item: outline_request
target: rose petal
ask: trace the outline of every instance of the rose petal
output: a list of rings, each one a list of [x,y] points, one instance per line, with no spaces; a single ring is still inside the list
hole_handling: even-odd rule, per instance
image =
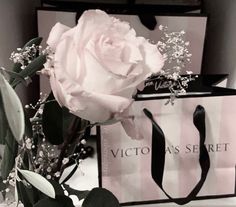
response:
[[[140,48],[143,52],[145,63],[153,73],[158,73],[156,72],[160,71],[164,64],[164,59],[160,52],[159,51],[156,45],[150,43],[145,39],[143,37],[139,37],[140,43]]]
[[[55,98],[61,107],[62,106],[65,104],[65,93],[62,88],[60,83],[55,79],[55,74],[51,73],[50,74],[50,84],[53,94]]]
[[[65,72],[63,76],[59,70],[56,75],[54,74],[50,76],[50,82],[53,93],[55,98],[61,106],[64,106],[73,110],[85,110],[86,108],[86,104],[82,104],[82,102],[76,102],[76,106],[71,103],[74,99],[73,94],[76,90],[76,95],[79,96],[84,92],[80,85],[75,82],[68,77],[66,73]]]
[[[60,23],[56,23],[55,25],[50,32],[47,42],[47,43],[51,48],[55,50],[55,49],[58,44],[63,33],[69,30],[71,28],[69,27],[68,27]]]
[[[138,107],[134,101],[133,104],[121,114],[121,118],[123,115],[123,119],[121,119],[121,124],[123,127],[127,135],[132,139],[140,140],[144,138],[145,134],[144,132],[143,134],[143,120],[140,120],[144,117],[142,114],[142,105],[141,108],[139,103]]]
[[[124,119],[120,121],[122,122],[121,123],[127,135],[132,139],[140,140],[144,138],[145,137],[140,136],[142,135],[140,134],[136,124],[133,119]]]
[[[81,50],[87,43],[91,38],[91,36],[98,32],[100,33],[109,26],[112,22],[111,18],[104,12],[100,10],[87,10],[89,11],[85,11],[81,17],[79,19],[78,24],[76,27],[76,31],[74,37],[74,41],[76,45],[75,45],[78,50],[79,53],[81,53]]]
[[[63,72],[62,77],[66,73],[69,79],[76,80],[77,82],[81,79],[83,79],[83,67],[81,67],[80,57],[77,54],[76,48],[74,47],[73,36],[73,32],[71,35],[71,31],[69,31],[63,35],[60,42],[57,47],[56,52],[54,56],[54,62],[55,62],[54,66],[55,70]]]
[[[54,65],[50,69],[50,82],[55,97],[61,106],[66,106],[73,113],[80,117],[91,121],[102,122],[115,118],[115,114],[120,114],[129,107],[132,101],[132,96],[138,84],[145,80],[151,73],[159,71],[163,64],[162,57],[156,46],[150,43],[145,38],[137,38],[134,30],[130,28],[129,24],[110,17],[105,12],[98,10],[89,10],[84,13],[79,20],[78,25],[72,29],[60,24],[55,25],[50,34],[48,42],[55,52],[53,61]],[[127,123],[128,128],[132,128],[132,123]]]
[[[71,110],[72,113],[80,117],[91,121],[98,122],[103,122],[107,120],[112,118],[117,113],[121,113],[130,106],[130,105],[132,101],[129,99],[123,97],[110,95],[95,93],[87,93],[85,94],[84,94],[80,97],[76,96],[76,98],[72,98],[70,104],[76,107],[77,103],[79,102],[86,105],[86,110]]]

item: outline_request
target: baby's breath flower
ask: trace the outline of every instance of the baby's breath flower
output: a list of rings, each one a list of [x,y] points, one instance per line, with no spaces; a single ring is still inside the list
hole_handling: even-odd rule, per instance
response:
[[[47,175],[46,178],[50,180],[52,178],[51,175]]]
[[[190,44],[190,42],[184,40],[185,31],[183,30],[179,32],[169,32],[167,26],[159,25],[159,29],[163,34],[160,41],[157,42],[157,46],[167,64],[163,68],[158,74],[156,78],[159,84],[159,88],[168,88],[170,92],[170,98],[167,103],[173,104],[176,96],[186,93],[186,90],[190,81],[194,80],[194,77],[191,77],[192,71],[185,71],[190,76],[185,77],[181,76],[181,72],[185,69],[187,63],[191,63],[190,58],[193,55],[189,52],[188,47]],[[152,80],[152,77],[148,80],[148,81]]]
[[[23,71],[27,66],[29,64],[30,64],[40,52],[41,46],[38,46],[34,44],[32,46],[28,46],[24,48],[17,48],[17,49],[16,53],[15,51],[11,53],[10,60],[11,60],[15,63],[18,63],[22,66],[20,67]]]
[[[189,75],[193,74],[193,72],[191,71],[187,71],[185,72]]]
[[[26,148],[30,150],[32,147],[32,142],[30,138],[27,138],[25,142],[25,144]]]
[[[64,158],[62,162],[64,165],[68,163],[69,162],[69,158]]]
[[[59,171],[54,174],[56,178],[57,177],[60,177],[60,172]]]

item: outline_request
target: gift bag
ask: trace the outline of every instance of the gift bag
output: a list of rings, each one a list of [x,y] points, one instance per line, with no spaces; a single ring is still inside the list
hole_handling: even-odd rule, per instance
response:
[[[130,138],[124,130],[126,121],[107,126],[100,127],[100,146],[99,169],[100,186],[107,188],[115,194],[122,205],[128,205],[144,203],[151,203],[174,202],[181,205],[188,203],[192,200],[231,197],[236,195],[235,187],[236,143],[236,129],[235,125],[236,115],[236,91],[234,90],[215,87],[193,87],[194,88],[201,88],[201,91],[195,91],[178,98],[173,105],[169,104],[165,106],[166,100],[165,96],[156,97],[149,93],[149,96],[143,96],[134,103],[132,110],[134,125],[134,134],[139,135]],[[215,80],[209,80],[211,85]]]

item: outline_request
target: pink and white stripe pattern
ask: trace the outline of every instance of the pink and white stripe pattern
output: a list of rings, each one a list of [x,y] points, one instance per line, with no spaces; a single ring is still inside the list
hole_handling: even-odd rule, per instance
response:
[[[142,108],[146,108],[152,112],[157,122],[161,127],[166,137],[166,160],[164,178],[164,187],[171,196],[177,198],[187,196],[197,183],[200,177],[200,167],[198,161],[199,157],[199,134],[193,123],[193,113],[197,105],[201,105],[205,108],[206,114],[206,144],[211,160],[211,166],[206,181],[198,195],[199,196],[213,196],[230,194],[234,194],[235,186],[236,142],[236,127],[235,123],[236,117],[236,96],[219,96],[215,97],[207,97],[178,99],[173,106],[164,104],[167,100],[161,100],[139,101],[134,103],[133,110],[138,128],[144,139],[140,140],[131,139],[126,134],[120,123],[101,127],[102,179],[102,186],[112,191],[118,198],[121,203],[136,201],[146,201],[167,199],[163,192],[158,187],[151,177],[151,150],[152,128],[151,122],[145,116],[142,112]]]

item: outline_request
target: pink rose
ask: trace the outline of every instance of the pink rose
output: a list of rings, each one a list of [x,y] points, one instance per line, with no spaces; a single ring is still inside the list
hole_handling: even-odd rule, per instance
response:
[[[135,31],[131,28],[127,22],[123,22],[99,10],[90,10],[83,13],[76,27],[70,28],[64,25],[57,23],[51,30],[47,43],[55,53],[53,56],[53,66],[49,63],[46,64],[46,70],[49,71],[51,87],[55,97],[61,106],[65,106],[74,114],[84,119],[97,122],[103,122],[113,118],[128,108],[132,102],[132,94],[136,91],[136,87],[150,75],[159,71],[162,67],[164,61],[156,46],[152,44],[142,37],[137,37]]]

